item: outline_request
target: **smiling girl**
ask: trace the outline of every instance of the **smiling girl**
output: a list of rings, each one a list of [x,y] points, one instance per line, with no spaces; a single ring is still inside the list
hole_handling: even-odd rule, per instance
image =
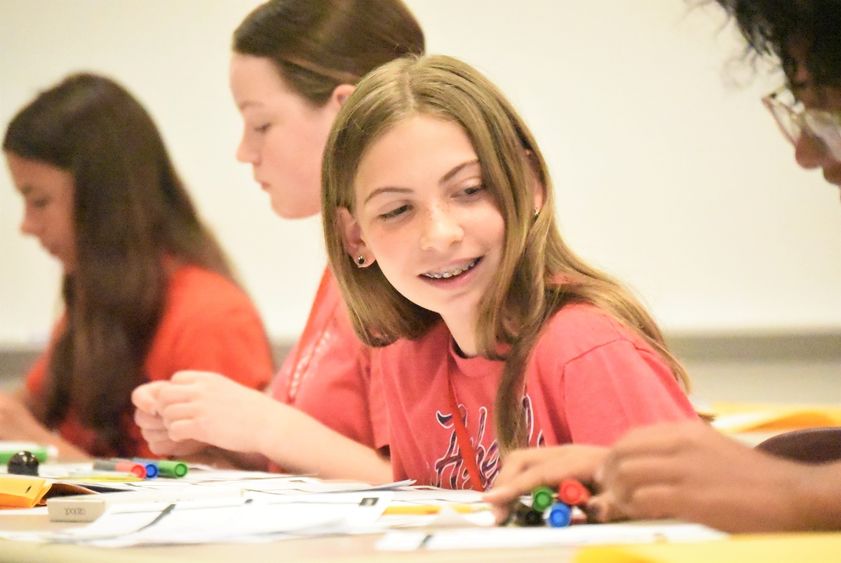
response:
[[[618,283],[581,261],[562,241],[556,225],[551,184],[541,152],[525,124],[498,90],[474,69],[448,56],[401,59],[379,68],[361,82],[340,111],[325,152],[322,207],[329,258],[361,339],[372,346],[384,346],[376,359],[383,374],[394,476],[443,487],[484,489],[495,481],[504,454],[515,447],[577,443],[576,455],[592,466],[604,457],[604,448],[632,427],[659,421],[696,418],[682,388],[688,378],[667,348],[652,318]]]

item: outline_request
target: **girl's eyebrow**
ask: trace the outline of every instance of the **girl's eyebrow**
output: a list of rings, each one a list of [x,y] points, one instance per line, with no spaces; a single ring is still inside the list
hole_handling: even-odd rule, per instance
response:
[[[261,107],[265,105],[261,102],[252,100],[245,100],[237,105],[240,111],[243,111],[247,109],[252,109]]]
[[[373,197],[386,193],[409,193],[413,190],[406,188],[395,187],[391,186],[384,186],[386,187],[381,187],[374,190],[367,196],[363,202],[363,205],[368,203]]]
[[[439,181],[439,185],[445,183],[462,170],[467,167],[474,164],[478,164],[478,158],[461,163],[462,164],[457,165],[445,174],[442,177]]]
[[[412,189],[393,186],[384,186],[374,190],[367,196],[363,202],[363,205],[368,203],[373,198],[384,193],[410,193]],[[478,163],[478,158],[458,164],[443,175],[439,181],[439,185],[442,185],[451,179],[465,168]]]

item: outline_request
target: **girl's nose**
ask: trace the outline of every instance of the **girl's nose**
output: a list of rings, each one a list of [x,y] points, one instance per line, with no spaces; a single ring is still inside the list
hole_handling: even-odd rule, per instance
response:
[[[807,133],[802,133],[799,137],[795,144],[795,159],[800,166],[807,169],[812,169],[821,166],[828,156],[828,151],[821,140]]]
[[[447,209],[435,208],[427,214],[420,240],[422,249],[427,250],[446,250],[453,244],[462,240],[464,235],[463,229],[460,223]]]
[[[236,151],[236,159],[240,162],[248,164],[256,164],[258,153],[248,141],[244,132],[243,134]]]

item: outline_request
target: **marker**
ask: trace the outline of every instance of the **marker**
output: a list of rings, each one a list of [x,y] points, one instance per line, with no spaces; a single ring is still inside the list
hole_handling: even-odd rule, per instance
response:
[[[28,451],[41,463],[46,463],[49,457],[55,457],[56,453],[52,451],[54,448],[47,446],[40,445],[30,442],[0,441],[0,464],[7,464],[13,456],[21,451]]]
[[[384,510],[383,514],[390,515],[426,515],[437,514],[443,511],[449,510],[461,514],[471,513],[489,510],[490,506],[484,503],[479,504],[458,504],[424,505],[419,504],[411,505],[390,505]]]
[[[187,475],[188,471],[188,466],[186,462],[171,460],[146,460],[149,461],[153,461],[157,466],[159,477],[177,478],[181,478]]]
[[[68,475],[59,477],[59,479],[66,480],[78,481],[87,483],[92,482],[136,482],[145,480],[132,473],[110,470],[106,470],[98,473],[72,472]]]
[[[558,489],[558,499],[564,503],[573,506],[577,506],[585,504],[589,499],[591,495],[589,490],[579,481],[575,479],[566,479],[560,482]]]
[[[515,525],[522,526],[537,526],[543,524],[543,518],[542,513],[520,502],[518,502],[513,511],[511,516]]]
[[[145,479],[154,479],[159,475],[158,460],[135,458],[130,459],[124,458],[113,458],[109,461],[137,464],[143,466],[146,472]]]
[[[129,461],[143,465],[146,471],[146,479],[153,479],[157,477],[159,472],[158,466],[156,462],[152,460],[147,460],[135,458]]]
[[[562,502],[557,502],[552,505],[547,517],[547,524],[551,527],[566,527],[570,525],[572,517],[572,507]]]
[[[551,506],[554,501],[554,492],[551,488],[544,486],[539,486],[532,490],[532,508],[538,512],[542,512],[550,506]]]
[[[93,469],[97,470],[112,471],[118,471],[132,474],[141,479],[146,479],[146,470],[143,465],[127,460],[95,460],[93,463]]]

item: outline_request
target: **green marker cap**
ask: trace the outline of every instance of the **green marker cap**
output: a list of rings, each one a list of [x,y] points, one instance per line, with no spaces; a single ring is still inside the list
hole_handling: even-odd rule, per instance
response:
[[[544,486],[539,486],[532,490],[532,507],[534,510],[542,512],[553,504],[554,500],[554,492],[551,488]]]
[[[188,467],[186,462],[166,460],[157,460],[156,462],[158,466],[158,475],[161,477],[169,477],[180,478],[185,476],[188,472]]]

